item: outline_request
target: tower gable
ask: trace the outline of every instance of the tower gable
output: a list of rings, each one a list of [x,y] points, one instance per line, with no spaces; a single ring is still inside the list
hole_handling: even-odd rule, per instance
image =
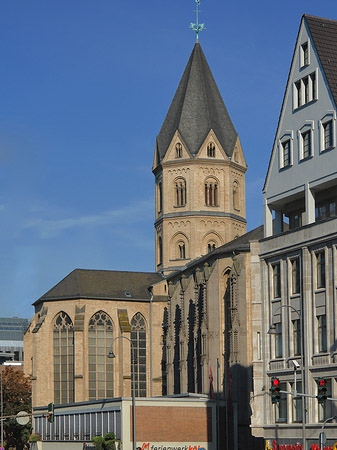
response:
[[[192,158],[192,156],[183,140],[180,135],[178,131],[177,130],[162,161],[162,162],[173,161],[179,161],[179,160],[188,158],[188,159]]]

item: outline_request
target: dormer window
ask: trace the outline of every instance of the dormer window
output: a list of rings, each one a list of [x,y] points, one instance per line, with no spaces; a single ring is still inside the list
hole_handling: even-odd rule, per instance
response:
[[[207,146],[207,156],[210,157],[214,158],[215,156],[215,144],[212,142],[210,142]]]
[[[300,56],[300,66],[303,67],[309,65],[309,47],[308,42],[306,42],[301,45]]]
[[[176,153],[176,158],[182,158],[182,145],[181,143],[177,143],[175,147]]]

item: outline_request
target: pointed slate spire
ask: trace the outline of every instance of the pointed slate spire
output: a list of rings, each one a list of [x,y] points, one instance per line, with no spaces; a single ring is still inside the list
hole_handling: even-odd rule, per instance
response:
[[[231,158],[237,138],[237,133],[233,125],[216,84],[204,54],[198,41],[197,41],[194,47],[176,92],[157,138],[157,149],[160,162],[163,158],[167,150],[176,131],[178,130],[185,144],[192,155],[196,155],[211,129],[213,129],[221,145],[228,156]]]

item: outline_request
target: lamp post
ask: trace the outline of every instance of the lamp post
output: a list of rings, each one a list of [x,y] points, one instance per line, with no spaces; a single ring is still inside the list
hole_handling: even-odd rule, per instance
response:
[[[114,338],[113,339],[111,343],[111,349],[106,357],[111,358],[115,358],[116,355],[113,351],[112,347],[114,342],[118,339],[125,339],[129,341],[130,343],[131,358],[132,370],[132,381],[133,387],[131,388],[132,394],[132,412],[133,426],[132,431],[133,443],[132,450],[136,450],[136,425],[135,402],[135,351],[134,346],[130,338],[122,335]]]
[[[273,318],[277,312],[283,308],[288,308],[292,310],[292,311],[296,313],[299,319],[300,329],[300,346],[301,368],[302,395],[304,393],[304,386],[305,382],[304,378],[305,376],[304,361],[303,330],[303,316],[302,309],[299,311],[291,305],[282,305],[277,308],[273,314]],[[305,418],[306,420],[305,413],[306,415],[305,406],[305,396],[303,395],[301,396],[302,402],[302,430],[303,450],[306,450],[306,435]],[[274,323],[272,323],[268,331],[268,334],[276,335],[276,327]]]

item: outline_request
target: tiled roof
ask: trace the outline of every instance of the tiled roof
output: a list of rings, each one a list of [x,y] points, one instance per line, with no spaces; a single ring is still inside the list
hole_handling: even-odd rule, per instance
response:
[[[337,21],[333,20],[316,17],[308,15],[303,15],[306,21],[321,63],[325,75],[336,105],[337,103]]]
[[[120,299],[130,301],[147,301],[150,299],[149,286],[162,280],[163,276],[158,273],[136,272],[113,271],[105,270],[92,270],[76,269],[35,302],[34,305],[46,301],[76,299],[80,298],[87,299],[102,299],[115,300]]]
[[[234,252],[248,252],[250,249],[250,242],[253,241],[262,239],[264,236],[264,226],[262,225],[231,241],[217,248],[213,251],[207,254],[197,258],[188,263],[182,270],[173,273],[168,275],[167,278],[169,280],[174,277],[180,272],[184,272],[185,270],[189,270],[193,267],[217,258],[223,255],[230,254]]]
[[[237,138],[237,134],[225,106],[203,52],[199,43],[197,42],[194,47],[176,92],[157,138],[157,150],[159,155],[159,159],[162,160],[177,129],[191,154],[195,155],[198,151],[206,138],[210,130],[213,129],[224,150],[229,157],[232,155]]]

